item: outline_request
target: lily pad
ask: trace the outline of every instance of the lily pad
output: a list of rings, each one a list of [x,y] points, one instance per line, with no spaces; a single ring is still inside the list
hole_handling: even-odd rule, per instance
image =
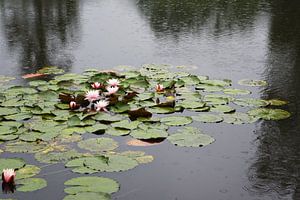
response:
[[[112,127],[123,129],[126,129],[131,130],[136,129],[141,122],[137,121],[133,121],[123,120],[119,122],[112,123]]]
[[[239,95],[246,95],[252,93],[248,90],[238,89],[229,88],[227,88],[222,91],[226,94]]]
[[[245,98],[243,99],[236,99],[232,102],[235,104],[241,106],[257,107],[263,107],[268,105],[269,104],[268,101],[263,100],[259,99]]]
[[[165,114],[174,113],[175,111],[175,109],[171,107],[152,107],[147,110],[150,112],[160,114]]]
[[[214,142],[216,140],[210,136],[202,133],[199,129],[192,127],[186,127],[184,128],[179,130],[177,133],[173,134],[167,138],[170,142],[176,145],[186,147],[202,147],[210,144]]]
[[[235,110],[235,109],[229,106],[225,105],[214,105],[216,106],[212,106],[210,109],[210,111],[214,112],[227,113],[234,112]]]
[[[194,120],[206,123],[217,123],[223,121],[223,118],[218,115],[210,114],[200,114],[202,115],[192,116],[192,117]]]
[[[124,129],[120,129],[112,127],[110,128],[109,128],[106,130],[105,131],[106,134],[114,136],[124,136],[129,134],[130,132],[130,130]]]
[[[166,125],[173,126],[181,126],[186,125],[192,123],[192,121],[193,121],[191,117],[183,116],[172,116],[168,117],[165,117],[161,119],[161,122],[165,123]]]
[[[11,142],[6,144],[5,149],[6,151],[16,153],[34,153],[40,151],[41,151],[46,148],[46,144],[41,142],[37,143],[38,142],[29,142],[17,141],[15,142]]]
[[[292,115],[287,111],[281,109],[277,109],[261,108],[257,108],[259,109],[255,109],[248,111],[248,114],[252,116],[267,120],[280,120],[288,118]]]
[[[92,151],[100,152],[111,151],[117,148],[118,147],[118,143],[112,139],[111,138],[107,138],[103,137],[101,138],[92,138],[85,140],[79,142],[78,145],[80,148]]]
[[[100,113],[99,113],[93,117],[96,120],[102,122],[115,122],[120,121],[124,118],[122,116],[118,115],[111,115],[107,113],[102,112]]]
[[[19,169],[25,166],[25,161],[23,159],[19,158],[0,158],[0,170],[2,173],[3,169]]]
[[[222,116],[224,120],[222,120],[226,123],[233,124],[240,124],[253,123],[257,121],[259,119],[256,117],[254,117],[247,114],[246,113],[236,112],[237,113],[233,113],[223,114]]]
[[[280,106],[288,104],[288,102],[286,101],[281,100],[277,99],[272,99],[268,100],[265,100],[271,105],[276,106]]]
[[[164,130],[160,129],[152,128],[150,128],[145,130],[141,129],[136,129],[132,131],[131,131],[130,135],[135,138],[138,139],[149,139],[166,138],[168,136],[168,132]]]
[[[37,71],[37,73],[44,74],[59,74],[64,73],[64,70],[59,68],[55,66],[46,66],[48,67],[43,67],[43,68]]]
[[[27,178],[25,179],[18,180],[18,185],[17,190],[23,192],[30,192],[38,190],[43,188],[47,186],[47,181],[41,178]]]
[[[69,195],[65,196],[63,200],[87,200],[85,199],[92,200],[111,200],[111,198],[109,194],[104,193],[88,192],[80,192],[82,193],[78,193],[74,195]]]
[[[126,156],[118,155],[110,155],[108,156],[92,157],[85,159],[84,164],[87,167],[91,169],[103,172],[113,172],[124,171],[135,168],[137,165],[138,167],[138,163],[136,160]]]
[[[17,180],[20,179],[28,178],[36,175],[40,173],[41,169],[38,167],[34,165],[26,165],[26,166],[16,171],[16,178]]]
[[[4,107],[0,107],[0,116],[3,116],[15,114],[19,112],[20,111],[16,108],[10,108]]]
[[[267,82],[263,80],[255,80],[247,79],[243,79],[239,81],[238,80],[238,84],[245,86],[266,86],[267,84]]]
[[[82,192],[98,192],[111,194],[118,191],[120,186],[119,185],[115,180],[109,178],[99,177],[87,176],[89,177],[81,177],[73,178],[65,182],[64,184],[68,186],[73,186],[71,187],[66,187],[64,191],[68,194],[76,194]]]

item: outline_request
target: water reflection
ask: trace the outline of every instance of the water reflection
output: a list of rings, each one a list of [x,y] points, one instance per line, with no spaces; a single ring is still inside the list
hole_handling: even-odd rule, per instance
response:
[[[22,69],[33,72],[38,68],[44,66],[59,65],[67,68],[72,65],[72,55],[67,52],[71,44],[78,40],[79,24],[78,26],[79,8],[78,1],[74,0],[53,0],[49,1],[45,0],[0,0],[0,9],[2,29],[10,53],[17,56],[19,65],[23,67]]]
[[[263,5],[263,1],[255,0],[243,0],[239,1],[231,0],[222,1],[214,0],[210,1],[206,0],[192,0],[188,1],[174,0],[155,0],[151,1],[145,0],[140,0],[137,4],[141,12],[148,20],[152,29],[156,34],[157,37],[161,37],[172,36],[176,38],[185,33],[197,33],[201,30],[208,30],[216,37],[222,34],[230,32],[237,29],[241,31],[245,30],[253,24],[255,18]]]
[[[257,151],[257,159],[251,169],[250,174],[255,191],[262,193],[273,195],[273,199],[300,199],[300,134],[299,136],[300,128],[300,79],[300,20],[300,6],[298,2],[294,1],[280,1],[272,2],[272,16],[269,39],[269,44],[268,63],[264,74],[269,83],[269,87],[263,93],[264,98],[279,98],[286,99],[290,101],[288,108],[293,114],[292,118],[279,122],[263,122],[258,132],[259,138],[259,143]]]

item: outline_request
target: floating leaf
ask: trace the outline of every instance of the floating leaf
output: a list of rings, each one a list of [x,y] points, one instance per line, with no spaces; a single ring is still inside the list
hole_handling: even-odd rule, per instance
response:
[[[17,190],[23,192],[30,192],[38,190],[43,188],[47,186],[47,181],[41,178],[25,178],[27,179],[18,180],[18,183],[19,187],[17,187]]]
[[[111,194],[118,191],[120,186],[119,185],[115,180],[108,178],[87,176],[89,177],[81,177],[73,178],[65,182],[64,184],[68,186],[74,186],[72,187],[66,187],[64,191],[68,194],[76,194],[82,192],[99,192]]]
[[[232,102],[235,104],[241,106],[259,107],[263,107],[268,105],[269,103],[267,101],[259,99],[246,98],[244,99],[236,99]]]
[[[149,139],[166,138],[168,136],[168,132],[164,130],[160,129],[152,128],[150,128],[145,130],[141,129],[136,129],[132,131],[131,131],[130,135],[135,138],[138,139]]]
[[[248,114],[244,113],[237,112],[235,113],[223,114],[222,116],[225,123],[235,124],[239,124],[252,123],[256,122],[258,119],[257,117],[249,116]]]
[[[161,122],[165,123],[166,125],[173,126],[181,126],[186,125],[192,123],[192,121],[193,121],[191,117],[181,116],[173,116],[169,117],[165,117],[161,119]]]
[[[248,90],[236,89],[231,88],[227,88],[222,91],[226,94],[239,95],[246,95],[252,93]]]
[[[5,147],[5,150],[9,152],[18,153],[34,153],[42,150],[46,148],[46,144],[44,143],[38,142],[40,143],[34,142],[28,142],[19,141],[15,142],[7,143]]]
[[[108,128],[108,126],[103,124],[96,124],[92,126],[85,127],[85,130],[90,133],[103,132]]]
[[[59,74],[64,73],[64,70],[59,68],[55,66],[46,66],[48,67],[43,67],[43,68],[37,71],[37,73],[42,74]]]
[[[87,192],[80,192],[82,193],[78,193],[74,195],[68,195],[62,200],[87,200],[85,199],[92,200],[111,200],[111,198],[109,194],[103,193]]]
[[[4,107],[0,107],[0,116],[12,115],[17,113],[20,111],[16,108],[10,108]]]
[[[103,122],[115,122],[120,121],[124,118],[122,116],[118,115],[111,115],[107,113],[103,112],[100,112],[93,117],[93,118],[98,121]]]
[[[181,129],[167,138],[170,142],[176,145],[186,147],[200,147],[208,145],[214,142],[216,140],[210,136],[202,133],[199,129],[192,127],[186,127],[182,129]]]
[[[0,158],[0,170],[2,173],[3,169],[9,169],[11,168],[17,170],[15,169],[19,169],[25,166],[25,161],[23,159],[19,158]]]
[[[267,120],[280,120],[288,118],[292,115],[287,111],[281,109],[277,109],[261,108],[257,108],[259,109],[255,109],[248,111],[248,114],[252,116]]]
[[[109,129],[105,130],[105,133],[113,136],[124,136],[129,134],[130,132],[130,130],[122,129],[115,128],[111,127],[112,128],[107,128]]]
[[[210,114],[200,114],[202,115],[192,116],[193,120],[194,120],[206,123],[217,123],[223,121],[223,118],[218,115]]]
[[[273,99],[269,100],[265,100],[271,105],[276,106],[280,106],[288,104],[288,102],[286,101],[281,100],[277,99]]]
[[[246,86],[266,86],[267,84],[267,82],[263,80],[255,80],[247,79],[243,79],[239,81],[238,80],[238,84]]]
[[[205,106],[205,102],[197,101],[185,100],[183,101],[178,104],[177,105],[177,106],[181,106],[187,109],[192,109],[203,108]]]
[[[32,115],[31,113],[16,113],[18,114],[8,115],[4,117],[6,120],[12,120],[19,121],[29,119],[33,116]]]
[[[216,86],[223,86],[221,87],[229,86],[231,85],[231,81],[229,80],[211,80],[207,79],[209,80],[201,80],[202,85],[203,84],[206,84]]]
[[[132,110],[128,111],[128,113],[130,120],[135,120],[140,117],[146,118],[150,118],[152,117],[152,113],[148,111],[144,108],[138,108],[140,109]]]
[[[119,122],[112,123],[112,127],[118,128],[131,130],[136,129],[141,122],[137,121],[133,121],[123,120]]]
[[[80,148],[92,151],[100,152],[107,151],[111,151],[117,148],[118,147],[118,143],[112,139],[111,138],[107,138],[104,137],[100,138],[92,138],[85,140],[79,142],[78,145]]]
[[[162,143],[160,142],[144,141],[136,139],[132,139],[126,142],[126,144],[130,146],[152,146]]]
[[[210,111],[214,112],[227,113],[234,112],[235,110],[235,109],[229,106],[225,105],[214,105],[216,106],[212,106],[210,109]]]
[[[95,170],[97,170],[103,172],[113,172],[124,171],[135,168],[137,165],[138,167],[138,162],[134,159],[130,158],[126,156],[118,155],[108,155],[106,156],[94,157],[86,158],[84,162],[84,165],[89,168]]]
[[[170,107],[152,107],[148,109],[148,111],[153,113],[162,114],[174,113],[175,111],[175,109]]]
[[[82,154],[77,152],[76,150],[68,150],[70,151],[62,152],[49,152],[43,153],[45,152],[40,152],[35,154],[35,159],[40,162],[43,163],[53,163],[64,162],[70,160],[74,158],[77,158],[82,156]]]
[[[40,173],[41,169],[38,167],[34,165],[26,165],[26,166],[16,171],[16,178],[17,180],[31,177],[36,175]]]

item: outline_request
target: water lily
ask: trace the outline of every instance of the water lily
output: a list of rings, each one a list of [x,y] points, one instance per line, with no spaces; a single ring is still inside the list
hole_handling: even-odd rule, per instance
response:
[[[86,92],[85,96],[86,98],[85,99],[91,102],[92,102],[99,99],[100,95],[99,96],[99,91],[97,90],[91,90],[87,92]]]
[[[157,84],[155,87],[156,92],[163,92],[164,90],[164,86],[160,84]]]
[[[109,86],[115,87],[120,85],[120,81],[117,79],[109,79],[107,82]]]
[[[119,89],[120,88],[116,86],[114,87],[108,87],[105,89],[109,92],[106,94],[110,95],[115,94]]]
[[[79,108],[79,106],[75,101],[71,101],[69,104],[69,108],[73,110]]]
[[[16,171],[15,173],[14,169],[3,169],[2,175],[2,179],[4,183],[13,183],[16,175]]]
[[[97,111],[103,111],[107,112],[107,111],[106,107],[109,105],[109,102],[105,100],[101,100],[99,101],[95,104],[96,110]]]
[[[91,87],[94,89],[98,89],[102,87],[102,84],[98,82],[93,82],[95,83],[91,84]]]

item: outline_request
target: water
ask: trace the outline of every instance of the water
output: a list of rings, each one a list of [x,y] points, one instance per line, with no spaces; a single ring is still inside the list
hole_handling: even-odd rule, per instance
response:
[[[108,69],[120,65],[139,66],[146,63],[185,65],[195,73],[216,78],[227,78],[236,81],[243,78],[267,79],[269,86],[265,89],[254,90],[255,96],[263,98],[276,98],[288,100],[290,104],[285,108],[293,114],[290,119],[277,122],[261,122],[249,125],[233,126],[224,124],[200,125],[202,129],[216,138],[216,142],[202,149],[178,148],[166,142],[159,146],[145,148],[146,152],[155,156],[154,162],[126,172],[101,175],[114,178],[121,183],[121,190],[113,195],[113,199],[132,200],[169,199],[187,200],[212,199],[217,200],[300,199],[300,180],[299,176],[300,162],[300,123],[298,110],[300,109],[299,79],[300,75],[300,3],[295,0],[251,0],[245,1],[223,0],[182,0],[67,0],[0,0],[0,74],[18,76],[33,72],[46,65],[60,66],[70,72],[80,72],[88,68]],[[18,197],[18,199],[63,199],[63,182],[74,175],[70,171],[59,172],[65,168],[59,165],[45,167],[41,173],[47,178],[49,186],[45,189],[32,193],[17,193],[13,195],[1,195],[1,197]],[[31,156],[25,156],[28,161],[35,163]],[[122,149],[129,149],[123,144]]]

